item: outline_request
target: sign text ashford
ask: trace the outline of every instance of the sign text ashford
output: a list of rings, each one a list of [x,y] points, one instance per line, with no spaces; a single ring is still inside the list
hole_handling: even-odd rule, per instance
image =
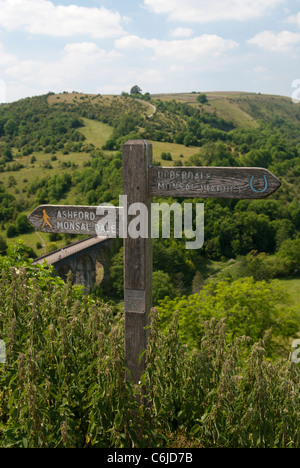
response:
[[[80,234],[93,236],[97,235],[102,236],[108,236],[112,235],[114,237],[118,234],[119,226],[119,215],[120,211],[119,207],[115,207],[116,213],[116,224],[109,224],[109,226],[101,225],[100,220],[105,216],[105,208],[102,208],[102,212],[100,216],[99,211],[100,213],[99,207],[93,206],[75,206],[45,205],[41,205],[34,210],[28,217],[31,224],[39,231],[51,233],[57,233]],[[97,229],[103,229],[102,233]]]

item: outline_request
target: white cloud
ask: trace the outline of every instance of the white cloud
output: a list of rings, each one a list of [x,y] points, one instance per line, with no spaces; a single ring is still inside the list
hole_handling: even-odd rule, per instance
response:
[[[216,35],[208,35],[206,34],[201,36],[186,40],[162,41],[156,51],[156,55],[160,57],[175,58],[185,61],[194,61],[203,56],[212,56],[216,57],[227,51],[238,47],[238,43],[232,40],[226,40]]]
[[[194,61],[203,56],[211,56],[216,57],[229,50],[237,48],[239,44],[232,40],[227,40],[215,35],[203,34],[205,35],[189,39],[173,40],[169,41],[155,40],[148,40],[140,38],[137,36],[125,36],[115,41],[115,48],[125,50],[134,49],[144,49],[148,48],[153,50],[156,58],[166,58],[174,60],[187,61]]]
[[[130,67],[120,73],[116,74],[115,79],[115,83],[107,84],[100,87],[96,89],[95,93],[108,94],[119,94],[123,91],[129,92],[133,85],[135,84],[138,76],[138,83],[141,88],[144,92],[148,91],[149,85],[152,89],[154,86],[158,86],[165,81],[165,75],[161,73],[161,71],[153,68],[144,70],[139,68],[134,67]]]
[[[263,66],[257,66],[253,68],[253,72],[257,74],[267,73],[265,72],[267,72],[267,68]]]
[[[125,50],[138,49],[151,48],[155,49],[159,44],[159,40],[153,39],[150,40],[141,38],[135,35],[128,35],[124,36],[119,39],[115,40],[115,48]]]
[[[186,28],[178,27],[170,32],[171,37],[180,37],[184,38],[190,37],[192,36],[194,31],[192,29],[188,28]]]
[[[91,42],[84,42],[80,43],[74,43],[66,45],[60,57],[57,61],[47,62],[35,60],[23,60],[15,57],[13,61],[4,68],[4,75],[11,81],[15,81],[20,83],[36,83],[38,88],[49,89],[55,91],[61,88],[65,89],[74,82],[73,89],[76,89],[76,84],[80,81],[86,81],[87,77],[95,76],[99,76],[101,68],[105,66],[119,56],[116,52],[107,52]]]
[[[276,34],[271,31],[264,31],[259,33],[249,40],[248,39],[248,43],[256,45],[261,48],[268,51],[279,52],[287,52],[292,50],[294,46],[300,43],[300,33],[293,33],[289,31],[283,31],[277,34]]]
[[[4,48],[3,44],[0,43],[0,66],[7,66],[11,64],[16,60],[15,56],[6,52]]]
[[[280,4],[285,3],[287,0],[210,0],[208,3],[207,0],[144,0],[144,5],[156,13],[161,14],[167,14],[169,19],[173,21],[200,23],[204,23],[213,22],[221,20],[233,20],[244,21],[261,17],[269,10]]]
[[[300,12],[294,15],[289,16],[288,18],[288,22],[298,24],[296,25],[300,26]]]
[[[54,5],[51,1],[45,0],[0,0],[0,26],[6,30],[12,31],[21,29],[33,34],[47,35],[61,37],[68,37],[74,35],[86,35],[95,38],[117,37],[125,33],[121,25],[123,19],[119,13],[110,11],[103,7],[99,8],[92,8],[73,5],[66,6],[60,5]]]

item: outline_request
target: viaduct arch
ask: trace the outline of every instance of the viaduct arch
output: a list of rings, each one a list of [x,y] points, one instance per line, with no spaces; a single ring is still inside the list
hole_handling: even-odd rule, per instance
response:
[[[33,264],[41,264],[45,262],[54,266],[55,271],[61,278],[65,280],[71,270],[73,278],[75,284],[83,285],[87,293],[91,291],[96,281],[96,276],[97,264],[100,263],[104,269],[104,273],[101,285],[106,287],[110,280],[109,275],[109,270],[112,258],[119,248],[121,244],[119,239],[95,236],[70,245],[62,249],[57,250],[34,260]]]

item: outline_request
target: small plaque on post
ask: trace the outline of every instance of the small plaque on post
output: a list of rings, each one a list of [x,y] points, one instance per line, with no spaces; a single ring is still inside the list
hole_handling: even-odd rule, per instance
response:
[[[124,294],[125,306],[125,312],[138,313],[143,314],[146,312],[145,307],[145,298],[146,296],[145,291],[139,290],[125,290]]]

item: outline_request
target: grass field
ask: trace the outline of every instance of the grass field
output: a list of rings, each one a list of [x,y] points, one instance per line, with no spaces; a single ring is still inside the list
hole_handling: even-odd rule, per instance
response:
[[[60,152],[45,154],[41,152],[35,152],[29,156],[16,158],[24,167],[18,171],[1,172],[1,181],[8,192],[12,194],[15,198],[21,200],[25,198],[32,207],[36,196],[34,195],[30,196],[27,192],[28,187],[36,180],[44,178],[52,178],[64,171],[71,172],[77,169],[79,170],[83,168],[85,163],[89,161],[91,157],[89,153],[85,152],[80,152],[65,154]],[[85,136],[87,144],[92,144],[101,149],[105,142],[111,137],[112,131],[112,127],[103,123],[84,118],[85,126],[79,129]],[[66,240],[62,239],[55,242],[55,246],[51,244],[48,234],[36,232],[22,235],[21,237],[25,244],[30,247],[40,256],[50,249],[61,248],[66,244]],[[59,204],[80,204],[76,187],[69,191],[67,198],[61,200]],[[0,229],[0,236],[4,237],[7,245],[11,245],[15,244],[17,238],[7,238],[5,229]],[[74,163],[75,167],[68,167],[69,163]],[[28,215],[33,209],[28,209],[25,213]],[[77,235],[71,239],[74,243],[77,239]],[[43,248],[36,249],[39,242]],[[33,155],[37,161],[31,162]],[[71,97],[67,93],[65,97]],[[51,96],[53,100],[56,96]]]
[[[291,297],[293,302],[292,305],[294,307],[300,322],[300,278],[286,278],[288,279],[284,279],[280,280],[280,283],[288,293]]]
[[[184,164],[187,159],[191,156],[200,152],[201,151],[199,147],[187,147],[183,145],[172,143],[151,141],[150,139],[150,143],[152,143],[153,149],[153,160],[156,162],[160,162],[162,166],[174,166],[174,161],[179,160]],[[163,152],[167,153],[171,153],[172,161],[168,161],[162,160],[161,155]]]
[[[123,111],[127,106],[127,110],[130,110],[131,105],[133,102],[138,105],[140,114],[146,117],[152,114],[154,110],[150,103],[139,99],[125,98],[123,96],[111,95],[89,94],[74,92],[72,93],[63,93],[49,96],[48,101],[49,105],[53,105],[62,103],[71,104],[78,104],[88,102],[96,106],[106,107],[120,103],[124,106]]]
[[[74,163],[77,168],[82,168],[85,162],[86,162],[90,159],[90,155],[87,153],[72,153],[65,155],[61,153],[54,154],[34,153],[30,156],[18,158],[18,160],[24,167],[18,171],[12,172],[5,172],[1,173],[1,180],[8,192],[12,193],[17,199],[26,197],[30,203],[33,199],[27,195],[26,191],[30,184],[38,179],[45,178],[51,178],[56,175],[61,173],[65,170],[70,171],[73,169],[69,167],[64,167],[64,163],[69,164],[69,162]],[[35,156],[36,160],[34,163],[31,163],[31,156]],[[56,160],[51,160],[52,156],[56,156]]]
[[[75,163],[75,168],[82,169],[85,163],[90,160],[90,153],[84,152],[72,152],[68,154],[64,154],[60,152],[45,154],[41,152],[35,152],[29,156],[16,158],[24,167],[18,171],[12,172],[13,171],[1,173],[1,181],[9,192],[20,197],[24,196],[26,188],[35,180],[45,177],[51,177],[65,170],[71,171],[73,168],[67,167],[69,163]],[[112,127],[103,123],[84,118],[85,126],[79,129],[85,136],[87,144],[94,144],[94,146],[101,149],[104,144],[112,135]],[[33,155],[36,159],[36,162],[31,162]]]
[[[107,140],[111,138],[114,129],[110,126],[101,122],[85,118],[83,119],[85,126],[80,128],[79,130],[86,138],[86,144],[93,144],[97,147],[101,149],[104,144],[105,144]]]
[[[234,123],[236,127],[247,128],[258,128],[258,120],[262,118],[269,119],[273,118],[274,113],[282,115],[282,118],[287,118],[294,119],[297,110],[297,106],[293,105],[291,99],[283,96],[263,95],[254,93],[238,92],[232,92],[206,92],[208,103],[201,106],[197,101],[198,93],[181,93],[157,94],[150,96],[155,99],[159,99],[163,101],[170,100],[175,100],[179,102],[202,108],[208,112],[214,112],[221,117]]]
[[[74,104],[82,102],[89,100],[95,104],[100,103],[104,103],[108,104],[118,97],[111,95],[107,95],[103,96],[99,94],[90,94],[75,92],[71,93],[62,93],[48,96],[48,101],[49,105],[54,105],[60,103]]]

